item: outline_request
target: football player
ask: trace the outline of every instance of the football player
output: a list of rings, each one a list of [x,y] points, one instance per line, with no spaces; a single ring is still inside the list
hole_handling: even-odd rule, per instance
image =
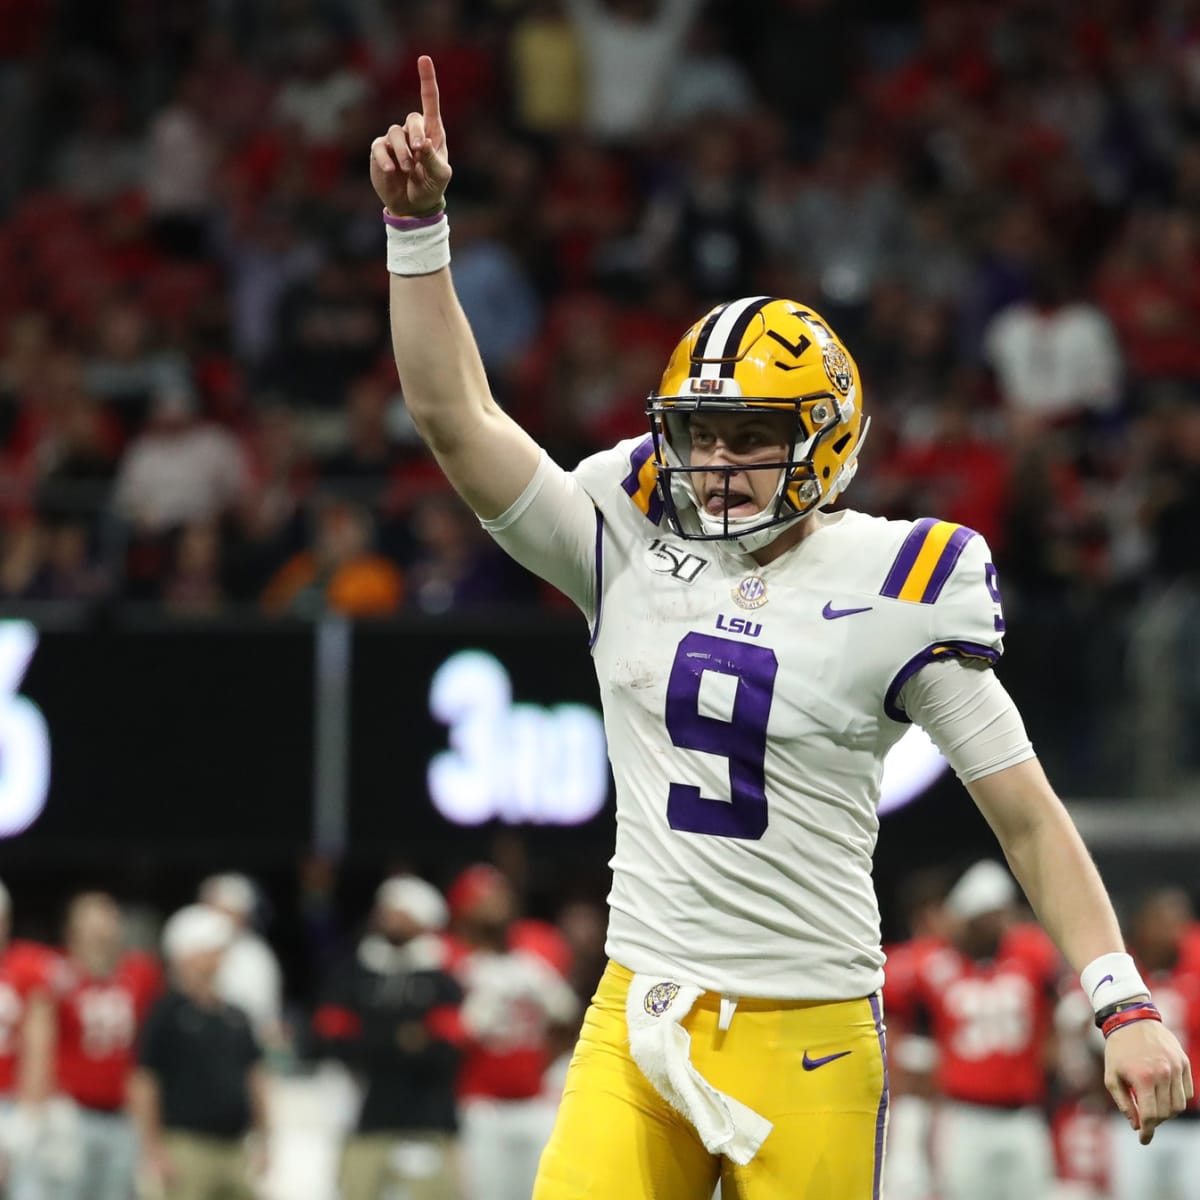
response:
[[[65,924],[65,987],[58,1006],[56,1064],[58,1091],[74,1104],[74,1119],[65,1131],[74,1152],[61,1156],[72,1166],[59,1186],[62,1200],[125,1200],[133,1191],[138,1149],[132,1122],[125,1109],[127,1085],[134,1066],[137,1035],[152,1004],[164,987],[162,972],[156,960],[145,952],[125,949],[123,916],[114,898],[99,892],[80,894],[71,901]]]
[[[489,864],[475,864],[459,874],[447,893],[451,916],[450,967],[466,992],[461,1011],[464,1059],[459,1079],[463,1166],[467,1193],[475,1200],[525,1200],[531,1193],[539,1158],[554,1123],[554,1107],[543,1094],[554,1030],[577,1018],[579,1002],[563,975],[569,967],[569,951],[555,928],[518,917],[517,897],[507,877]]]
[[[986,859],[968,869],[947,896],[945,910],[950,922],[948,939],[928,939],[915,948],[909,970],[895,973],[890,964],[883,994],[887,1008],[905,1028],[927,1031],[936,1047],[935,1085],[942,1098],[937,1108],[934,1162],[943,1200],[971,1200],[984,1195],[1020,1200],[1049,1194],[1054,1176],[1052,1145],[1045,1112],[1054,1010],[1062,968],[1055,949],[1039,926],[1020,922],[1015,907],[1016,887],[1006,869]]]
[[[884,971],[871,869],[883,757],[913,720],[929,730],[991,823],[1032,906],[1075,970],[1107,1031],[1109,1089],[1144,1141],[1191,1096],[1190,1069],[1126,953],[1108,896],[1077,831],[1042,773],[1011,700],[988,668],[1000,657],[1004,618],[988,546],[972,530],[942,521],[891,522],[849,510],[825,513],[852,481],[866,428],[858,368],[833,330],[807,305],[758,295],[719,305],[684,334],[648,404],[650,431],[563,472],[495,402],[450,277],[445,192],[451,173],[432,60],[419,58],[422,108],[372,142],[370,177],[385,210],[394,356],[411,417],[447,476],[505,550],[567,594],[588,618],[618,794],[606,971],[586,1017],[534,1193],[536,1200],[620,1196],[707,1199],[720,1176],[726,1197],[808,1196],[860,1200],[878,1195],[888,1098],[880,990]]]
[[[933,1188],[930,1147],[937,1048],[925,1029],[917,1029],[910,1014],[898,1023],[888,990],[901,996],[912,995],[916,974],[932,949],[946,945],[948,920],[944,905],[948,882],[937,868],[916,871],[905,880],[900,889],[899,903],[906,916],[910,938],[885,947],[887,967],[884,999],[888,1015],[889,1079],[891,1086],[883,1186],[889,1200],[928,1200]]]
[[[52,1092],[55,1008],[62,988],[61,963],[55,951],[38,943],[10,938],[12,905],[8,889],[0,883],[0,1194],[23,1200],[40,1195],[42,1158],[47,1129],[47,1102]]]

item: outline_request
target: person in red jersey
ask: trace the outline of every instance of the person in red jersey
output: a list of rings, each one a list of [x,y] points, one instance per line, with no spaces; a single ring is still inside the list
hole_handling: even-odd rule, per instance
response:
[[[1143,897],[1129,920],[1127,931],[1129,949],[1154,994],[1164,1020],[1176,1033],[1195,1070],[1200,1064],[1200,930],[1188,895],[1177,887],[1152,890]],[[1121,1200],[1128,1197],[1138,1200],[1200,1200],[1200,1108],[1194,1096],[1178,1120],[1140,1154],[1127,1153],[1123,1138],[1113,1136],[1113,1194]]]
[[[884,1192],[890,1200],[929,1200],[933,1186],[929,1148],[934,1090],[933,1076],[937,1060],[937,1049],[925,1030],[905,1027],[901,1022],[889,1020],[888,1055],[891,1098],[883,1176]],[[911,979],[932,949],[946,944],[949,919],[944,909],[948,880],[944,872],[935,868],[915,872],[902,883],[898,900],[905,913],[909,939],[886,947],[888,981],[899,995],[908,995],[912,989]]]
[[[975,1200],[984,1195],[1000,1200],[1028,1200],[1048,1194],[1053,1180],[1053,1155],[1044,1111],[1056,989],[1062,967],[1055,948],[1039,927],[1019,922],[1015,909],[1016,887],[1006,869],[986,860],[972,866],[952,888],[945,903],[951,922],[949,941],[931,941],[909,973],[889,977],[884,989],[887,1012],[912,1028],[926,1028],[937,1048],[936,1086],[943,1099],[936,1117],[934,1164],[942,1200]]]
[[[1058,1181],[1056,1196],[1061,1200],[1117,1200],[1118,1194],[1111,1191],[1111,1161],[1112,1149],[1110,1100],[1103,1084],[1102,1060],[1096,1070],[1097,1085],[1083,1095],[1076,1097],[1057,1108],[1051,1121]]]
[[[1110,1118],[1112,1109],[1104,1078],[1104,1037],[1095,1025],[1093,1010],[1082,992],[1071,989],[1060,1000],[1054,1017],[1057,1037],[1056,1071],[1062,1095],[1053,1112],[1051,1126],[1058,1182],[1054,1200],[1115,1200],[1112,1188],[1112,1150],[1115,1142]]]
[[[480,864],[467,868],[452,885],[447,896],[451,914],[450,967],[466,993],[461,1011],[464,1059],[459,1078],[461,1139],[468,1194],[475,1200],[529,1200],[540,1156],[554,1122],[554,1106],[543,1098],[543,1078],[550,1059],[552,1027],[574,1019],[579,1001],[565,978],[570,958],[564,939],[549,924],[518,919],[516,895],[507,878],[496,867]]]
[[[40,1144],[45,1124],[45,1108],[52,1089],[54,1004],[58,983],[58,958],[49,948],[31,942],[11,939],[11,897],[0,883],[0,1193],[12,1200],[39,1200]]]
[[[158,962],[145,952],[125,950],[123,917],[115,900],[105,893],[91,892],[76,896],[68,909],[64,933],[66,972],[63,991],[57,1011],[56,1070],[58,1092],[74,1103],[75,1125],[63,1139],[70,1142],[68,1161],[73,1169],[55,1195],[62,1200],[127,1200],[134,1185],[138,1153],[134,1129],[126,1110],[127,1083],[134,1066],[137,1036],[147,1013],[164,986]]]

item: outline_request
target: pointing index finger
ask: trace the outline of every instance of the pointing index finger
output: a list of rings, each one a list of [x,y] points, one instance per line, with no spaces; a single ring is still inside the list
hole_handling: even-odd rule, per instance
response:
[[[436,145],[444,139],[444,132],[441,121],[439,92],[433,60],[429,55],[421,55],[418,59],[418,68],[422,108],[427,134]]]

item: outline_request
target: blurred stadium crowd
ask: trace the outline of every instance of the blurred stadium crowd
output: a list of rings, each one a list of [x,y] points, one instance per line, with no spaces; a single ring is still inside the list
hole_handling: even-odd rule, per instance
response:
[[[6,0],[0,9],[1,181],[0,434],[4,482],[0,597],[28,600],[138,600],[197,617],[248,603],[274,613],[432,611],[539,600],[532,583],[504,567],[413,446],[389,356],[381,230],[364,163],[370,138],[416,102],[415,53],[435,55],[454,147],[454,275],[498,396],[565,462],[643,428],[642,403],[680,332],[713,300],[756,291],[804,297],[827,315],[861,362],[875,425],[855,506],[900,517],[934,512],[982,531],[996,550],[1009,592],[1052,610],[1089,611],[1197,573],[1200,448],[1200,11],[1188,0],[1028,3],[763,0],[748,23],[738,7],[690,0],[107,0]]]
[[[302,1004],[293,1000],[263,929],[261,895],[248,877],[227,873],[204,880],[195,901],[158,924],[99,891],[71,898],[58,947],[10,937],[15,899],[0,887],[0,1190],[9,1200],[129,1200],[134,1195],[196,1200],[527,1200],[584,1007],[604,967],[604,910],[598,905],[573,901],[550,922],[523,917],[517,887],[497,867],[479,863],[465,868],[443,893],[415,875],[393,875],[380,884],[365,920],[324,960],[323,977]],[[1045,935],[1018,907],[1015,883],[1000,865],[983,859],[952,880],[935,870],[913,874],[904,891],[910,936],[890,947],[886,988],[892,1103],[886,1191],[893,1200],[1192,1200],[1200,1150],[1200,1104],[1158,1131],[1151,1149],[1141,1148],[1103,1089],[1103,1047],[1087,999]],[[1166,888],[1145,893],[1127,915],[1128,943],[1165,1016],[1195,1057],[1200,1043],[1200,927],[1183,892]]]
[[[60,947],[10,937],[15,900],[0,886],[0,1195],[13,1200],[132,1200],[133,1193],[186,1200],[228,1200],[259,1194],[285,1200],[494,1197],[527,1200],[538,1156],[553,1121],[561,1056],[574,1040],[583,1003],[603,969],[603,909],[568,904],[554,924],[521,918],[515,889],[498,869],[479,863],[462,871],[445,894],[413,875],[385,879],[362,928],[329,954],[314,992],[301,1007],[284,1006],[285,981],[273,948],[256,929],[264,909],[256,886],[242,874],[215,875],[201,883],[196,901],[168,917],[160,930],[101,891],[77,894],[67,905]]]

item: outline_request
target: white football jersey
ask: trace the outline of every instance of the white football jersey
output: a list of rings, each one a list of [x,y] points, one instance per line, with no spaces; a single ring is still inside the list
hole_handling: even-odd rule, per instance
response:
[[[834,1000],[867,996],[883,984],[879,917],[871,876],[883,758],[907,727],[897,699],[905,682],[925,665],[947,655],[993,662],[1000,657],[1003,626],[995,575],[984,539],[967,528],[941,521],[895,522],[848,511],[833,516],[790,551],[765,567],[730,543],[679,539],[664,527],[648,438],[628,441],[582,462],[573,477],[598,514],[594,547],[574,550],[594,604],[592,645],[617,793],[617,826],[607,950],[611,958],[633,971],[659,973],[729,995]],[[512,525],[534,518],[524,498],[498,521],[484,524],[512,550]],[[566,554],[560,512],[543,540],[545,549]],[[516,554],[537,570],[537,556]]]

